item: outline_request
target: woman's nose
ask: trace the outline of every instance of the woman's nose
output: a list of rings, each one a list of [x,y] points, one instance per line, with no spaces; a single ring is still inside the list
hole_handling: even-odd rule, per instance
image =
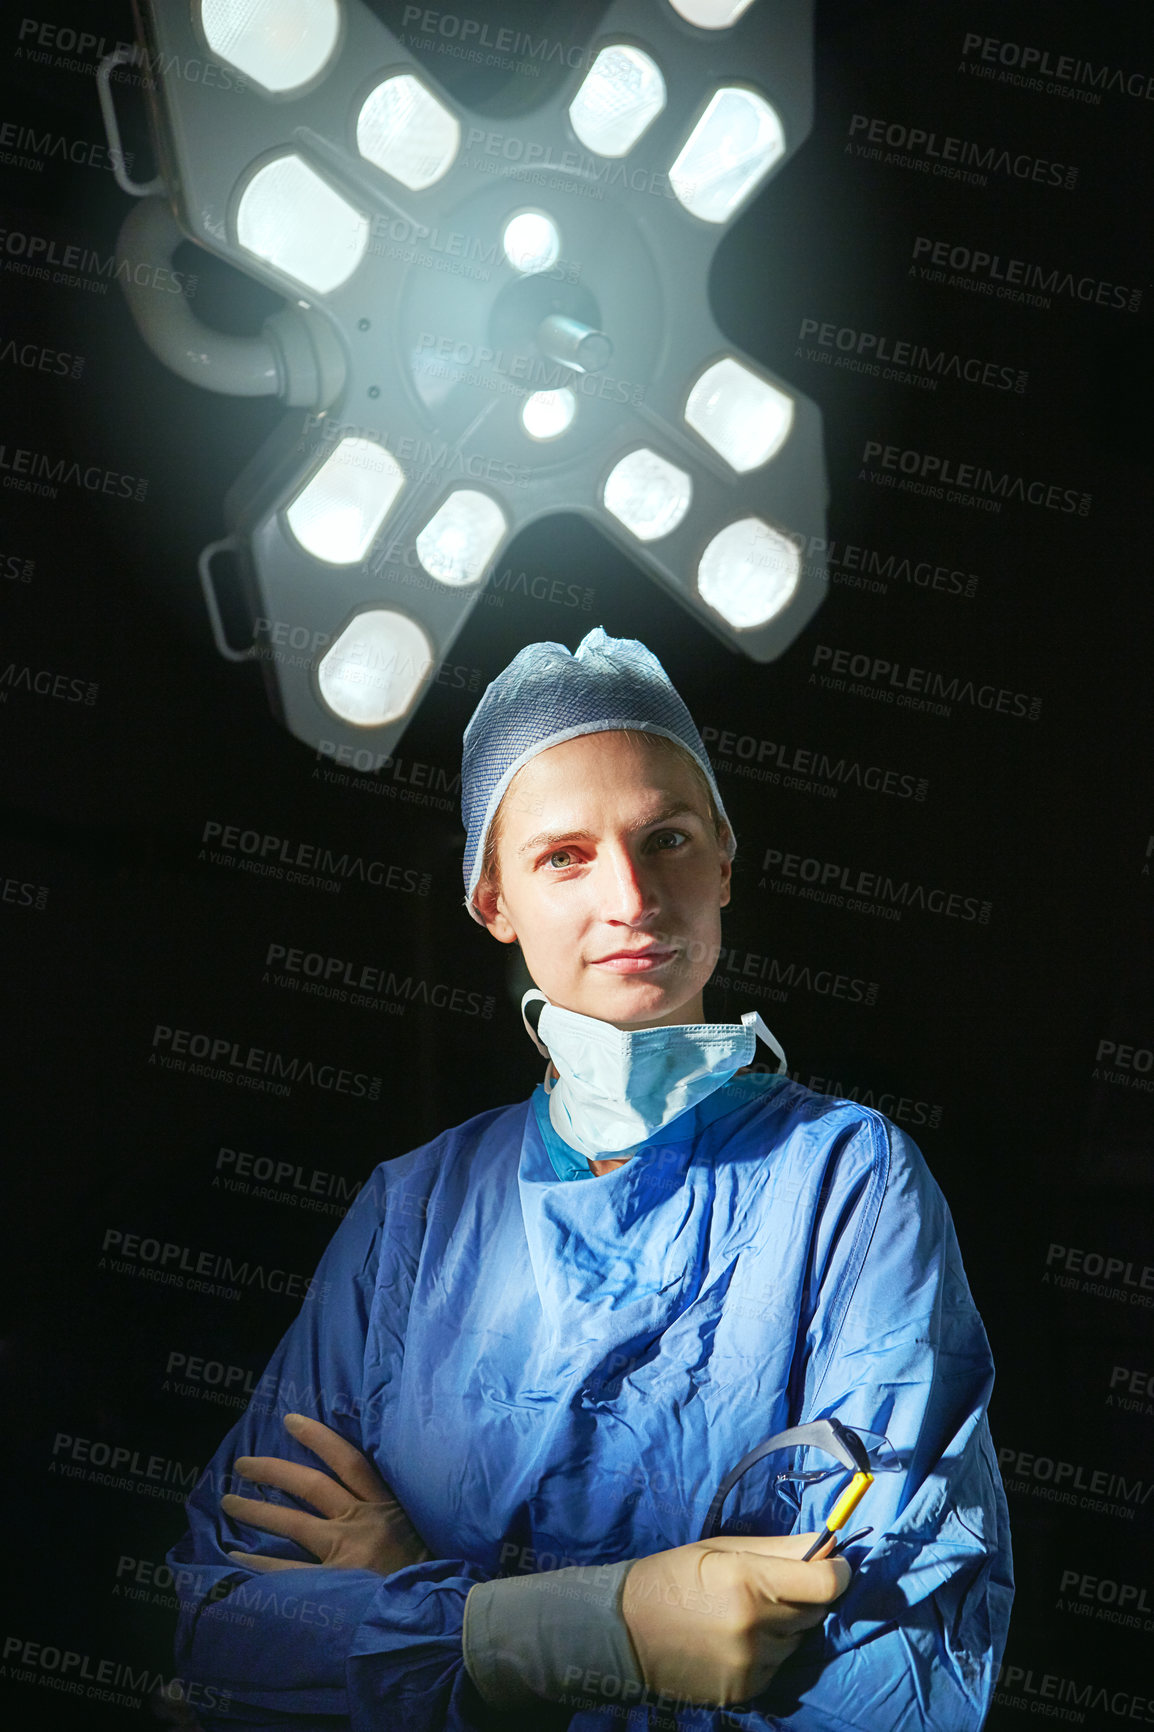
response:
[[[602,914],[607,920],[636,925],[656,910],[657,902],[653,880],[641,861],[625,848],[611,850],[603,859],[604,873],[602,880]]]

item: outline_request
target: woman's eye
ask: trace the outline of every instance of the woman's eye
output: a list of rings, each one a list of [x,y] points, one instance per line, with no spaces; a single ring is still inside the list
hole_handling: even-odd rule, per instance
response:
[[[685,833],[672,830],[655,833],[650,839],[652,844],[657,851],[669,851],[670,847],[675,847],[681,842],[687,839]]]

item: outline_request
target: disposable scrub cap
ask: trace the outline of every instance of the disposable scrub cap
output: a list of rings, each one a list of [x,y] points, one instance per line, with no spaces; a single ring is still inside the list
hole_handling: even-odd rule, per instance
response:
[[[503,795],[517,772],[540,752],[570,739],[593,733],[630,729],[662,735],[683,745],[701,767],[720,815],[728,820],[701,737],[685,705],[656,657],[638,640],[610,637],[600,626],[589,632],[573,654],[559,642],[528,644],[487,688],[465,730],[462,771],[462,810],[467,835],[464,866],[467,911],[480,923],[474,899],[482,867],[486,838]]]

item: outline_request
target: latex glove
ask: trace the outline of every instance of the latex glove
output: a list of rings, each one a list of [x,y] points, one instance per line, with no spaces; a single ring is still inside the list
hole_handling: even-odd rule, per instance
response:
[[[288,1413],[283,1422],[290,1434],[328,1465],[336,1478],[308,1466],[275,1457],[238,1457],[233,1469],[252,1483],[276,1487],[321,1512],[318,1516],[265,1500],[227,1494],[220,1499],[223,1513],[248,1525],[289,1538],[319,1559],[318,1564],[230,1550],[229,1557],[257,1571],[326,1567],[372,1570],[384,1576],[410,1564],[426,1561],[431,1555],[403,1508],[367,1457],[332,1428],[306,1416]]]
[[[624,1580],[622,1611],[648,1690],[687,1702],[723,1705],[747,1701],[765,1689],[784,1660],[796,1650],[806,1632],[820,1624],[851,1582],[852,1570],[843,1558],[800,1561],[817,1534],[772,1537],[723,1536],[686,1545],[637,1560]]]

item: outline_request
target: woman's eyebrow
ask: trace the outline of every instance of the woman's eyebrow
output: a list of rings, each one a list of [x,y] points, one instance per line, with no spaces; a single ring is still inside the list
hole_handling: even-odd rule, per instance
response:
[[[557,847],[567,842],[591,840],[595,833],[581,829],[574,829],[556,832],[541,832],[526,840],[517,850],[520,857],[546,846]],[[701,817],[699,812],[682,801],[675,801],[632,827],[634,834],[657,824],[667,822],[676,817],[689,816]]]
[[[667,822],[677,817],[690,816],[695,816],[700,818],[701,814],[693,807],[682,800],[675,800],[652,815],[646,818],[633,827],[636,832],[651,827],[656,824]]]
[[[545,846],[558,846],[564,842],[592,839],[593,833],[586,830],[571,830],[558,832],[542,832],[530,838],[518,848],[518,855],[523,856]]]

